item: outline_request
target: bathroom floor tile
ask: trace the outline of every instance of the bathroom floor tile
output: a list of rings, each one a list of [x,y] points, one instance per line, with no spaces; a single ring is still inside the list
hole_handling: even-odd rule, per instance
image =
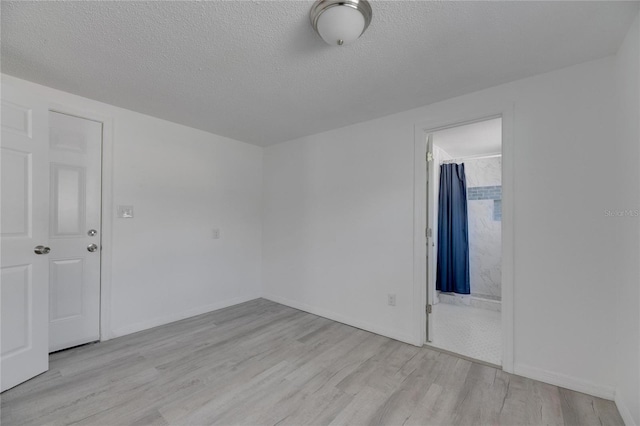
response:
[[[462,306],[440,303],[433,306],[433,314],[429,317],[433,322],[433,334],[430,344],[435,347],[501,366],[502,345],[501,340],[501,314],[498,312],[466,306]]]

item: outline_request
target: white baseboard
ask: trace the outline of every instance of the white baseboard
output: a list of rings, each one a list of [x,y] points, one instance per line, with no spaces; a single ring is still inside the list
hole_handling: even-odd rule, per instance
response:
[[[615,403],[616,405],[625,425],[628,426],[638,426],[633,417],[631,412],[622,399],[619,393],[616,390]]]
[[[186,311],[165,316],[146,321],[140,322],[122,327],[111,331],[109,338],[114,338],[149,329],[155,327],[195,316],[213,311],[235,305],[262,297],[259,295],[252,295],[250,296],[243,296],[191,309]]]
[[[596,384],[585,380],[554,372],[516,363],[514,366],[514,374],[543,382],[575,391],[606,399],[610,400],[614,400],[615,393],[615,389],[609,386]]]
[[[417,341],[416,337],[409,334],[399,333],[397,331],[381,327],[362,321],[347,317],[338,313],[321,308],[288,299],[278,296],[267,294],[261,296],[265,299],[313,314],[351,326],[396,340],[416,346],[422,346],[422,341]]]

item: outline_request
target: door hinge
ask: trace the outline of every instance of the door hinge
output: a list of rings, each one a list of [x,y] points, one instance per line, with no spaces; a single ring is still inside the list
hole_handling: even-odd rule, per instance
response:
[[[431,152],[427,152],[426,155],[426,161],[429,162],[433,161],[433,153]]]
[[[432,312],[432,306],[433,305],[430,304],[426,305],[426,312],[427,314],[431,314]]]

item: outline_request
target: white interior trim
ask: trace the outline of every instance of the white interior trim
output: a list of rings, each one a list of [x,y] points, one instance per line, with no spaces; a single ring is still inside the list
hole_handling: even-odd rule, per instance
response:
[[[58,103],[49,103],[49,110],[88,119],[102,123],[102,174],[101,179],[102,191],[101,198],[102,202],[101,219],[101,249],[100,294],[100,341],[108,340],[113,337],[110,331],[111,297],[112,234],[113,224],[113,148],[114,121],[112,117],[82,108],[81,109]]]
[[[196,316],[250,301],[262,297],[259,295],[246,296],[238,297],[191,309],[178,313],[155,318],[148,321],[144,321],[128,325],[115,330],[111,334],[110,338],[114,338],[119,337],[171,323]]]
[[[596,384],[592,382],[562,374],[548,371],[526,365],[516,364],[512,373],[525,377],[564,388],[609,400],[614,400],[615,394],[614,388],[609,386]]]
[[[422,347],[422,343],[416,345],[414,337],[410,334],[400,334],[393,330],[377,326],[365,321],[354,319],[332,311],[316,307],[275,295],[263,294],[263,298],[274,302],[310,313],[319,316],[344,324],[370,332],[376,334],[394,339],[402,342]]]
[[[514,300],[513,295],[514,275],[514,171],[513,164],[514,158],[513,125],[514,104],[506,104],[449,114],[416,124],[414,130],[415,143],[414,149],[414,297],[415,341],[421,346],[426,343],[426,314],[425,309],[427,297],[425,259],[426,261],[426,248],[424,234],[426,227],[426,136],[434,131],[498,117],[502,117],[502,187],[503,191],[502,212],[502,246],[503,250],[502,279],[502,367],[504,371],[512,373],[514,364]]]
[[[635,421],[629,409],[624,402],[618,391],[616,389],[614,401],[619,412],[622,418],[625,425],[628,426],[638,426]]]

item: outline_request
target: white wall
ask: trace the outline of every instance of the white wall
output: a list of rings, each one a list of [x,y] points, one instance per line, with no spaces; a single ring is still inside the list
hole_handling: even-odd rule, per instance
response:
[[[116,116],[115,176],[114,193],[115,204],[135,204],[135,218],[131,220],[114,219],[114,230],[112,286],[112,328],[117,335],[176,317],[204,312],[259,297],[261,292],[261,246],[262,149],[257,147],[142,115],[128,113]],[[220,228],[221,239],[212,239],[213,228]]]
[[[229,139],[6,76],[2,74],[3,84],[10,84],[54,104],[60,104],[77,111],[88,111],[113,119],[113,205],[134,205],[134,219],[113,219],[114,212],[102,221],[113,223],[111,247],[105,247],[112,255],[110,311],[110,335],[117,336],[258,297],[261,292],[261,246],[262,148]],[[212,228],[220,228],[222,239],[212,240]]]
[[[263,284],[266,297],[274,300],[405,341],[413,342],[412,313],[411,308],[413,268],[413,128],[395,125],[384,119],[369,125],[353,126],[276,145],[265,150],[265,200],[263,226]],[[397,294],[397,307],[387,307],[387,293]]]
[[[638,217],[628,216],[619,217],[612,216],[608,224],[612,234],[610,249],[617,253],[617,273],[607,281],[610,286],[617,286],[616,324],[618,355],[615,361],[617,368],[616,403],[627,425],[640,424],[640,246]],[[640,16],[635,21],[618,53],[615,66],[618,98],[617,125],[620,144],[606,144],[615,158],[615,166],[607,171],[615,176],[615,185],[612,189],[610,209],[619,211],[640,209],[640,175],[638,166],[640,157],[640,31]]]
[[[379,119],[275,145],[265,150],[264,175],[265,199],[263,229],[263,284],[266,297],[412,343],[421,341],[419,315],[412,307],[416,296],[413,285],[413,246],[414,124],[449,117],[470,118],[464,112],[514,102],[515,268],[515,327],[514,369],[517,373],[612,398],[614,386],[615,339],[611,330],[615,317],[615,253],[604,210],[611,205],[612,189],[619,185],[611,172],[617,159],[605,146],[620,144],[614,135],[614,58],[610,57],[500,86]],[[397,307],[387,306],[387,293],[397,293]]]

